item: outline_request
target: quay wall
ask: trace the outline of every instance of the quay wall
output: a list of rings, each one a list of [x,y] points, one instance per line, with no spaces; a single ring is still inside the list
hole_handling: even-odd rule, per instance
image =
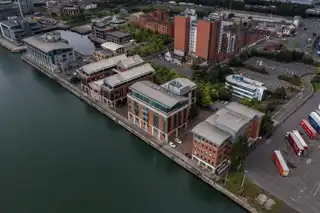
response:
[[[50,78],[54,80],[70,92],[114,121],[123,127],[128,131],[138,137],[145,142],[162,153],[173,161],[201,179],[208,184],[223,194],[248,211],[252,213],[258,213],[258,211],[245,201],[228,190],[220,184],[217,183],[213,178],[206,174],[201,170],[196,165],[192,163],[192,160],[188,158],[181,153],[170,147],[170,146],[157,143],[155,139],[151,136],[146,136],[147,133],[142,132],[142,130],[134,124],[129,121],[124,117],[113,110],[109,108],[104,107],[97,101],[93,99],[89,96],[81,92],[79,88],[76,87],[61,77],[57,74],[49,71],[41,67],[34,63],[24,56],[22,56],[21,59],[30,65],[46,75]]]

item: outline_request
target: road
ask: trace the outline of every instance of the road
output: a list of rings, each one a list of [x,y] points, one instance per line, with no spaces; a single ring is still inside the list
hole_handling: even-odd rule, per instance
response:
[[[304,134],[303,137],[309,146],[308,155],[304,157],[297,157],[293,152],[291,148],[285,140],[284,136],[285,132],[296,129],[303,132],[299,126],[299,122],[302,118],[306,118],[310,112],[316,108],[320,102],[320,92],[317,92],[291,116],[281,124],[277,128],[270,139],[262,141],[254,151],[248,155],[245,163],[245,167],[248,172],[248,178],[259,186],[273,194],[298,211],[305,213],[320,213],[320,178],[319,173],[320,151],[320,141],[310,141]],[[280,177],[279,172],[277,168],[272,161],[272,152],[277,149],[281,150],[286,160],[295,164],[298,168],[292,169],[288,177]]]
[[[308,75],[303,78],[302,77],[303,87],[301,92],[297,94],[297,96],[292,99],[284,106],[272,116],[272,119],[277,122],[277,124],[281,123],[291,114],[302,104],[308,99],[313,92],[313,88],[311,83],[310,82],[313,76],[312,75]]]

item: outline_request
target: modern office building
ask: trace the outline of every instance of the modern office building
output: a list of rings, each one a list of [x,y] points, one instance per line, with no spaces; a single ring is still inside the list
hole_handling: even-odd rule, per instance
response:
[[[263,99],[265,90],[267,90],[267,88],[263,86],[263,83],[258,81],[247,78],[241,75],[228,75],[227,77],[226,75],[226,80],[225,85],[228,87],[232,88],[232,92],[234,96],[242,98],[247,98],[261,100]]]
[[[127,43],[132,39],[132,35],[130,33],[126,33],[119,31],[110,31],[105,34],[105,39],[107,42],[111,42],[122,45],[123,44]]]
[[[127,96],[128,102],[128,120],[132,122],[151,135],[162,141],[168,142],[168,140],[179,136],[179,134],[185,132],[187,126],[188,118],[189,99],[186,97],[178,95],[169,90],[150,81],[140,81],[133,84],[129,87],[129,92]]]
[[[21,45],[23,39],[29,36],[33,36],[33,35],[41,33],[42,27],[40,23],[31,20],[23,19],[15,17],[12,17],[7,20],[0,21],[0,28],[2,36],[6,39],[12,43],[16,45]]]
[[[93,52],[93,56],[94,60],[98,61],[101,60],[105,59],[119,55],[123,54],[126,52],[124,46],[111,42],[106,42],[101,45],[101,49],[96,50]]]
[[[226,107],[219,110],[214,114],[202,122],[197,125],[192,129],[193,137],[192,159],[196,161],[201,166],[213,172],[220,172],[229,166],[230,163],[232,144],[236,142],[239,136],[246,136],[251,140],[256,140],[259,136],[262,117],[264,114],[256,110],[235,102],[230,102]]]
[[[19,17],[21,15],[20,12],[18,4],[14,2],[8,1],[0,1],[0,21],[2,20],[6,20],[10,17],[15,17],[13,16]]]
[[[71,66],[75,59],[73,47],[66,43],[62,42],[60,32],[52,32],[39,36],[33,36],[23,39],[23,41],[27,48],[25,55],[25,57],[29,59],[38,65],[38,66],[43,67],[53,72],[65,71]]]
[[[29,14],[33,12],[33,2],[32,0],[13,0],[14,3],[18,4],[18,1],[19,1],[21,8],[23,14]]]

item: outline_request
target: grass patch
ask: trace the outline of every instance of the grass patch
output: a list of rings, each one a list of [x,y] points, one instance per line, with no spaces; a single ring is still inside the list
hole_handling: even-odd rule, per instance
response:
[[[301,79],[296,75],[292,76],[280,75],[278,77],[279,80],[283,80],[288,82],[295,86],[300,86],[301,84]]]
[[[243,189],[241,189],[241,186],[244,174],[243,172],[235,172],[229,174],[226,186],[230,191],[239,196],[246,198],[250,204],[256,208],[259,212],[266,213],[277,213],[280,208],[282,204],[282,201],[269,194],[253,183],[247,178],[245,178]],[[260,194],[264,194],[275,201],[275,205],[274,203],[272,210],[268,210],[261,205],[256,201],[256,199]]]
[[[320,83],[312,83],[314,91],[315,92],[319,90],[320,90]]]

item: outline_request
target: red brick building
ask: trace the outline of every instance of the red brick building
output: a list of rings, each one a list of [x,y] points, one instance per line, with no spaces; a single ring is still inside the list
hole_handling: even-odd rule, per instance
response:
[[[173,22],[169,20],[169,16],[168,12],[164,11],[156,10],[157,11],[150,12],[150,13],[139,16],[138,21],[137,19],[137,24],[140,28],[149,29],[150,31],[165,35],[171,36],[172,37],[173,36],[174,26]]]
[[[175,25],[174,26],[174,50],[175,54],[182,56],[184,56],[188,53],[189,49],[189,42],[190,22],[190,17],[182,16],[175,16],[174,21]]]
[[[235,102],[232,102],[221,109],[204,121],[200,123],[192,129],[193,137],[192,159],[196,161],[201,166],[213,172],[220,172],[226,168],[227,168],[230,163],[232,144],[235,143],[240,136],[247,136],[251,140],[256,140],[259,136],[262,116],[265,115],[258,111]]]
[[[217,50],[217,26],[216,22],[204,20],[198,20],[197,23],[197,29],[196,50],[196,56],[197,56],[206,60],[214,58],[216,54]]]

